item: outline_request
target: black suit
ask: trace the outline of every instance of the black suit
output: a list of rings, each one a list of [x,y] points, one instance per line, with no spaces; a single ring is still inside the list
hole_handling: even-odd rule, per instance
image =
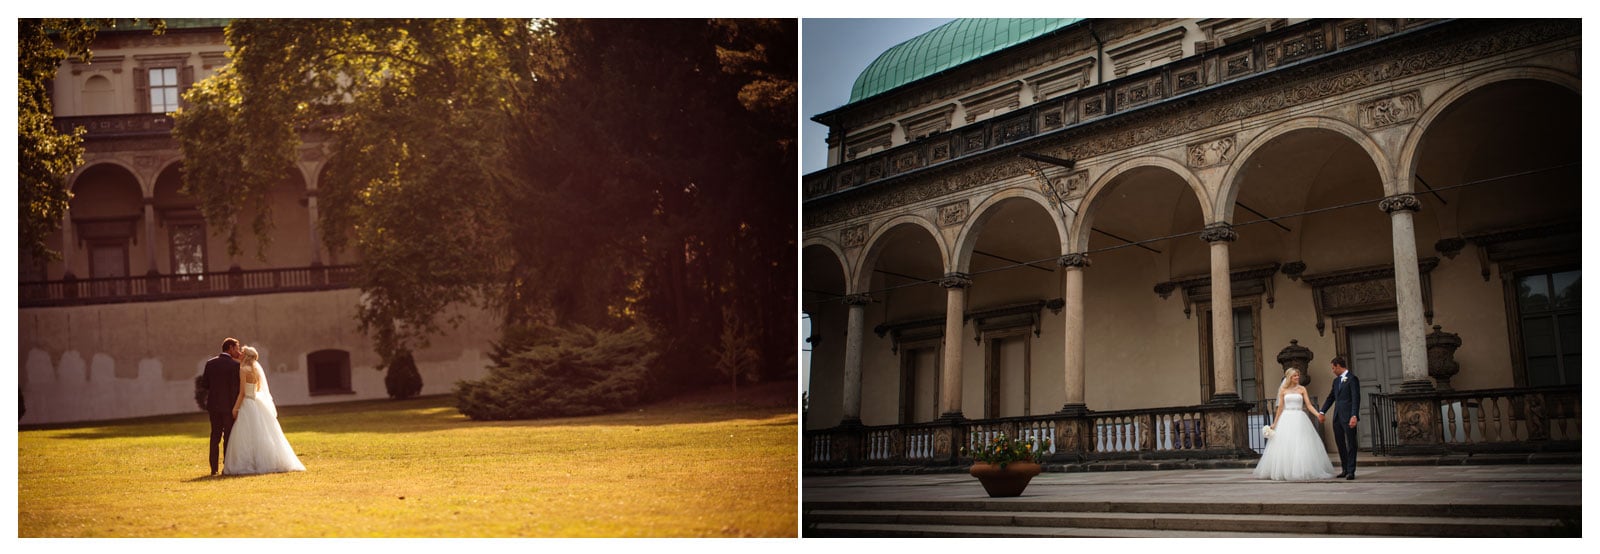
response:
[[[240,389],[240,365],[227,354],[223,353],[207,362],[202,378],[206,386],[207,394],[206,408],[210,416],[211,428],[209,444],[209,460],[212,473],[217,473],[219,465],[219,441],[223,446],[224,451],[234,422],[232,411]]]
[[[1355,472],[1358,437],[1357,430],[1349,425],[1350,419],[1358,415],[1360,404],[1360,383],[1353,371],[1346,370],[1344,374],[1333,379],[1332,388],[1323,404],[1322,411],[1326,414],[1329,407],[1333,406],[1334,432],[1344,474],[1353,476]]]

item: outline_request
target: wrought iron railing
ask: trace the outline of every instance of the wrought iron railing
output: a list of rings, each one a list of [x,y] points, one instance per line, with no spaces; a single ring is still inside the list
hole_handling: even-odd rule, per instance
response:
[[[19,303],[21,307],[39,307],[166,300],[188,298],[336,289],[353,286],[356,266],[343,265],[212,272],[189,274],[25,282],[19,284]]]

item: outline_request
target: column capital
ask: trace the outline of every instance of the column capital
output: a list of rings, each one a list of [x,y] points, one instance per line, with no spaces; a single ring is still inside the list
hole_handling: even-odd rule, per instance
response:
[[[870,304],[872,301],[870,294],[864,293],[856,294],[848,295],[842,298],[843,303],[849,306],[857,306]]]
[[[972,282],[971,276],[966,273],[956,272],[952,272],[946,274],[939,282],[940,286],[947,289],[960,288],[966,288],[971,286]]]
[[[1414,212],[1420,211],[1421,207],[1420,202],[1415,195],[1409,194],[1400,194],[1384,198],[1379,204],[1379,208],[1384,212],[1392,215],[1397,211],[1404,210]]]
[[[1198,237],[1208,243],[1213,243],[1221,241],[1232,242],[1237,240],[1238,236],[1236,232],[1232,230],[1232,226],[1225,222],[1220,222],[1207,225]]]
[[[1057,264],[1065,268],[1085,268],[1091,266],[1092,262],[1086,253],[1071,253],[1060,257]]]

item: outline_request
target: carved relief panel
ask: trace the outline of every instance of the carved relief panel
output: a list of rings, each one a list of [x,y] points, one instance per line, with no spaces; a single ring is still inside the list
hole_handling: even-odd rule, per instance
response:
[[[1419,90],[1413,90],[1408,92],[1359,104],[1359,123],[1363,128],[1371,130],[1407,122],[1415,120],[1424,108]]]

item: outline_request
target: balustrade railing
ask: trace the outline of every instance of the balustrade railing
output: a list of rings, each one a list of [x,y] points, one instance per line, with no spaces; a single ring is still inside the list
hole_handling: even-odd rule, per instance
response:
[[[1166,408],[1155,410],[1142,410],[1096,413],[1091,419],[1095,437],[1093,453],[1128,453],[1197,450],[1205,448],[1203,413],[1192,408]]]
[[[351,287],[355,278],[355,265],[208,272],[204,273],[26,282],[19,283],[19,303],[21,307],[36,307],[167,300],[200,297],[334,289]]]
[[[1581,440],[1581,386],[1566,386],[1431,392],[1424,400],[1436,410],[1437,431],[1430,436],[1412,438],[1411,444],[1439,444],[1450,450],[1537,450],[1554,443],[1578,444]],[[1397,412],[1395,395],[1373,394],[1372,407],[1377,422],[1372,445],[1375,452],[1384,453],[1400,445],[1402,433],[1417,426],[1407,419],[1422,419]],[[1416,395],[1396,395],[1414,401]]]

